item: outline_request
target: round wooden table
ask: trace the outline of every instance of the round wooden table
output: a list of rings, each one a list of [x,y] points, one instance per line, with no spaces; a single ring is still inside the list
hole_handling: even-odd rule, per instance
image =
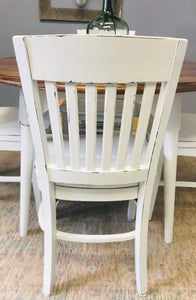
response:
[[[183,65],[182,71],[179,80],[170,119],[164,141],[164,191],[165,205],[171,209],[171,216],[165,218],[165,227],[170,228],[164,231],[166,232],[170,232],[168,236],[165,236],[165,242],[171,242],[173,237],[173,220],[171,217],[173,214],[175,198],[176,169],[177,159],[178,134],[180,129],[181,121],[181,97],[182,93],[195,92],[196,90],[196,62],[185,61]],[[26,113],[20,79],[17,66],[16,61],[14,57],[10,57],[6,58],[0,58],[0,84],[8,85],[13,86],[20,88],[19,104],[20,110],[20,120],[22,120],[23,125],[27,125],[27,126],[21,126],[22,141],[29,140],[31,139],[30,130],[28,126],[28,118],[25,114]],[[124,86],[120,85],[118,87],[118,92],[119,94],[124,92]],[[60,91],[64,89],[64,85],[59,83],[57,86]],[[105,87],[101,85],[98,88],[98,92],[103,92]],[[79,91],[84,92],[84,88],[83,84],[78,86]],[[39,85],[39,89],[45,89],[41,81]],[[143,88],[141,84],[137,91],[142,92]],[[157,90],[160,88],[158,86]],[[30,145],[30,142],[27,143]],[[156,193],[153,194],[156,196]]]
[[[0,58],[0,83],[3,84],[12,86],[21,87],[21,84],[17,66],[15,57],[9,57],[7,58]],[[177,89],[177,93],[187,92],[191,92],[196,91],[196,62],[186,61],[185,61],[183,65],[182,71],[180,77]],[[124,90],[124,86],[123,85],[119,85],[118,90],[120,92]],[[80,86],[79,87],[80,91],[84,91],[84,86],[82,85]],[[100,93],[101,92],[103,88],[100,84],[99,89]],[[60,84],[58,85],[59,89],[64,86]],[[40,88],[44,88],[41,82],[40,84]]]

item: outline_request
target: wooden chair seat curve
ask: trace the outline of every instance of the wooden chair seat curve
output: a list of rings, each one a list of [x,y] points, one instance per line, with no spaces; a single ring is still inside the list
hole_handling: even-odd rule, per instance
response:
[[[44,271],[43,290],[44,294],[50,294],[53,286],[56,239],[85,242],[111,242],[135,239],[135,257],[137,290],[140,295],[145,295],[147,291],[147,245],[148,219],[151,199],[156,172],[164,135],[169,117],[188,41],[180,39],[147,37],[128,37],[77,35],[45,35],[43,36],[16,36],[13,40],[18,65],[28,114],[36,158],[38,178],[42,195],[44,218]],[[92,191],[96,192],[93,197],[98,201],[104,200],[113,200],[116,189],[121,191],[117,194],[121,200],[138,198],[135,230],[123,233],[110,235],[87,235],[59,232],[56,227],[56,213],[55,200],[58,194],[59,199],[70,200],[92,200]],[[37,80],[45,81],[46,95],[52,132],[53,150],[56,162],[52,159],[44,126],[42,107],[37,85]],[[81,83],[85,85],[85,143],[83,152],[85,164],[82,166],[81,153],[81,137],[79,129],[78,91],[76,86]],[[65,147],[60,115],[58,91],[56,82],[65,82],[65,96],[67,108],[68,132],[68,147]],[[125,90],[121,115],[121,122],[119,135],[115,136],[114,127],[117,87],[118,83],[125,84]],[[105,85],[103,117],[103,131],[100,138],[97,133],[97,86],[100,83]],[[131,138],[131,129],[138,83],[145,83],[142,98],[138,124],[135,136]],[[157,82],[161,83],[161,90],[155,102],[155,93]],[[156,106],[153,122],[149,123],[152,107]],[[147,131],[149,136],[147,147],[145,145]],[[96,150],[99,143],[101,151]],[[99,155],[101,160],[96,160]]]

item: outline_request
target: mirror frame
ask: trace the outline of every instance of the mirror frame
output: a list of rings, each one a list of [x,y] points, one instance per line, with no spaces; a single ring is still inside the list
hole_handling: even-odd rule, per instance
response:
[[[49,21],[65,21],[84,22],[88,22],[97,16],[101,11],[99,10],[91,10],[83,8],[74,9],[70,8],[64,8],[52,7],[51,4],[51,0],[39,0],[39,8],[40,20]],[[114,10],[115,14],[119,17],[121,17],[122,13],[123,0],[113,0]]]

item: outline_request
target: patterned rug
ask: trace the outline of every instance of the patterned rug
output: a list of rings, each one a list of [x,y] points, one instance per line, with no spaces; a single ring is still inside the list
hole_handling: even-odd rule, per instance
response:
[[[195,231],[195,209],[196,189],[177,188],[176,197],[174,240],[172,244],[165,244],[163,238],[163,188],[159,189],[157,200],[152,220],[149,224],[148,257],[148,295],[144,298],[137,296],[135,280],[134,247],[134,241],[104,244],[85,244],[62,242],[57,243],[57,254],[55,283],[52,296],[46,298],[42,294],[43,258],[43,233],[38,225],[33,198],[31,202],[29,226],[29,235],[23,239],[19,235],[19,183],[0,183],[0,276],[1,280],[0,289],[0,299],[10,300],[14,299],[19,300],[59,299],[66,300],[133,300],[137,299],[158,300],[173,300],[196,299],[196,292]],[[127,221],[127,202],[104,204],[98,206],[91,203],[82,204],[69,202],[65,214],[58,219],[58,228],[65,228],[69,231],[95,233],[93,232],[108,233],[115,231],[125,231],[135,224]],[[12,174],[19,171],[19,154],[2,152],[0,159],[0,172]],[[196,160],[189,158],[179,158],[178,178],[196,180]]]

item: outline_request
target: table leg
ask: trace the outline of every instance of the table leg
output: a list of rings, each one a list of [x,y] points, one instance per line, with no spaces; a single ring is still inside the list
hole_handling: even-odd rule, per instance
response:
[[[22,236],[26,236],[28,231],[29,207],[31,194],[31,181],[32,177],[33,155],[33,148],[31,136],[29,127],[23,126],[22,124],[21,129],[21,173],[20,194],[20,235]]]
[[[164,237],[166,243],[171,243],[173,239],[173,232],[174,216],[175,198],[176,176],[177,158],[178,136],[179,131],[181,122],[181,94],[176,94],[168,126],[165,136],[164,141],[163,147],[164,159],[164,223]]]
[[[28,226],[29,208],[31,193],[32,170],[33,162],[33,147],[31,135],[29,126],[28,121],[22,89],[20,89],[19,94],[19,118],[21,125],[21,163],[20,170],[21,174],[20,191],[20,236],[26,236],[28,231]]]

